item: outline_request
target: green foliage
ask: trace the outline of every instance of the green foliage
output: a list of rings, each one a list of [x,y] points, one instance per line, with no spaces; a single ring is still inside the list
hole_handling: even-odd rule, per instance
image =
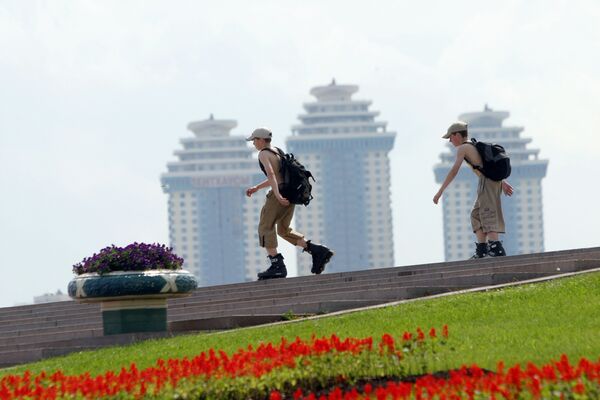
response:
[[[573,360],[583,357],[597,358],[600,353],[600,341],[597,336],[600,331],[600,274],[596,273],[538,284],[445,297],[424,301],[415,301],[395,306],[331,317],[291,321],[286,324],[241,329],[219,333],[187,335],[169,339],[147,341],[129,346],[82,352],[0,371],[0,375],[21,372],[28,369],[34,373],[61,369],[70,375],[88,371],[93,375],[109,370],[118,370],[134,361],[140,369],[151,365],[158,359],[192,357],[211,348],[219,348],[228,352],[265,342],[278,342],[282,336],[287,338],[337,335],[341,337],[378,337],[387,332],[395,334],[420,327],[440,326],[447,324],[451,330],[447,348],[427,357],[429,361],[437,369],[448,369],[475,363],[484,368],[494,369],[498,360],[504,360],[507,365],[522,362],[544,363],[557,358],[563,353]]]
[[[301,318],[301,317],[297,315],[291,310],[288,311],[282,315],[282,319],[287,321],[294,320]]]

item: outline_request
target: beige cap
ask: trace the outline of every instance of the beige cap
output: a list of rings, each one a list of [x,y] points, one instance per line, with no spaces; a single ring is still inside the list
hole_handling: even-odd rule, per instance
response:
[[[272,138],[272,133],[270,129],[265,127],[261,127],[263,128],[258,128],[253,131],[251,135],[251,136],[246,139],[247,141],[251,141],[256,138],[266,139],[268,138]]]
[[[454,133],[463,131],[467,131],[468,124],[462,121],[458,121],[454,123],[448,128],[446,135],[442,136],[443,139],[448,139]]]

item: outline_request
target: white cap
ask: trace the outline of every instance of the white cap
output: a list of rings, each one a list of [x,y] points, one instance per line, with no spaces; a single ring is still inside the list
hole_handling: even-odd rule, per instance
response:
[[[454,133],[455,133],[468,130],[468,124],[462,121],[458,121],[454,123],[448,128],[446,135],[442,136],[443,139],[448,139]]]
[[[265,127],[261,127],[263,128],[258,128],[253,131],[251,135],[251,136],[246,139],[247,141],[251,141],[256,138],[266,139],[268,138],[272,138],[272,133],[270,129]]]

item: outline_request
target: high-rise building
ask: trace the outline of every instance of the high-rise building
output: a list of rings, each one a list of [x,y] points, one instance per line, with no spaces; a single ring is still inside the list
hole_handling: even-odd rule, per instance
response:
[[[286,139],[287,150],[295,155],[317,178],[313,186],[314,198],[308,207],[296,206],[296,229],[305,234],[307,239],[323,243],[333,249],[336,253],[325,272],[343,271],[394,266],[392,218],[390,200],[390,170],[388,153],[392,149],[396,133],[386,130],[386,122],[374,120],[379,112],[369,110],[370,100],[353,100],[351,96],[359,90],[357,85],[337,85],[334,80],[330,85],[313,87],[310,92],[317,100],[303,104],[305,112],[298,117],[301,123],[292,127],[292,136]],[[310,274],[311,258],[298,250],[298,275]]]
[[[210,119],[189,123],[188,128],[195,136],[180,139],[183,148],[174,152],[179,161],[167,163],[168,171],[160,176],[164,192],[168,194],[169,233],[170,243],[176,254],[184,258],[184,268],[194,273],[202,286],[239,282],[256,279],[256,273],[265,266],[264,254],[258,246],[257,228],[259,215],[263,200],[261,196],[245,197],[245,189],[264,179],[260,174],[256,159],[252,157],[253,150],[248,146],[244,136],[233,136],[229,133],[238,124],[233,120],[215,120],[211,114]]]
[[[460,115],[459,119],[468,123],[469,138],[475,138],[480,141],[494,142],[503,146],[511,160],[512,174],[507,180],[516,190],[511,198],[502,196],[502,205],[507,234],[500,236],[508,255],[535,253],[544,251],[544,233],[542,192],[541,181],[546,175],[548,160],[538,159],[539,149],[527,148],[527,144],[531,142],[531,138],[523,138],[519,135],[525,128],[513,126],[503,126],[503,121],[509,117],[509,111],[494,111],[486,105],[482,112],[471,112]],[[467,259],[474,253],[475,239],[470,223],[470,212],[475,199],[478,179],[464,162],[462,167],[453,182],[445,191],[442,197],[443,203],[444,254],[447,261]],[[456,149],[448,143],[449,150],[440,155],[441,162],[434,166],[436,182],[441,184],[454,162]]]

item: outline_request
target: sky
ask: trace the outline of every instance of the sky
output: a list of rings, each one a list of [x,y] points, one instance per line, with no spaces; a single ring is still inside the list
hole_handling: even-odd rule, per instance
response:
[[[548,174],[542,182],[546,251],[600,246],[599,223],[600,77],[600,3],[596,0],[549,1],[352,1],[307,0],[301,1],[132,1],[59,1],[0,0],[0,307],[31,302],[36,295],[65,289],[72,276],[72,265],[111,244],[123,246],[135,241],[168,243],[167,196],[162,192],[159,178],[183,137],[193,136],[186,128],[188,122],[206,119],[212,113],[218,119],[236,119],[239,125],[231,133],[245,136],[257,126],[269,126],[275,133],[274,145],[283,146],[305,102],[311,101],[310,88],[331,83],[359,85],[355,99],[369,99],[389,130],[398,133],[390,155],[395,258],[396,266],[443,261],[442,208],[431,203],[437,188],[432,169],[447,145],[440,137],[460,113],[483,110],[484,105],[511,113],[504,125],[525,127],[522,136],[532,138],[531,148],[540,148],[540,158],[549,160]],[[293,274],[295,267],[293,248],[282,248]]]

